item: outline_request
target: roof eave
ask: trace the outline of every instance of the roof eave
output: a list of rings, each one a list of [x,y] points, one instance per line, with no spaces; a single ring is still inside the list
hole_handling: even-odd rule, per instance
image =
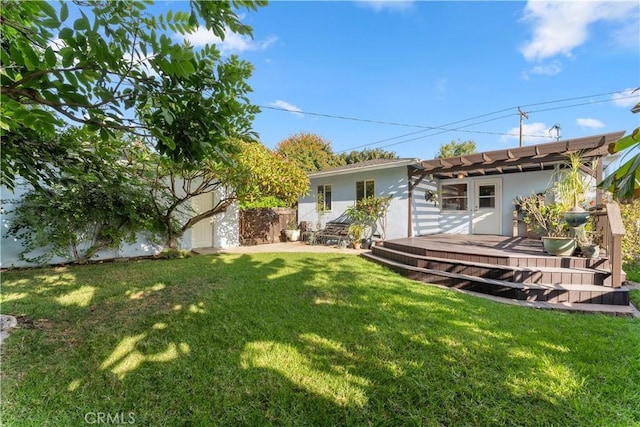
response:
[[[346,169],[330,170],[315,172],[307,174],[310,179],[317,178],[337,176],[357,173],[401,167],[414,165],[419,166],[421,161],[417,159],[409,159],[402,161],[382,164],[370,165],[354,168]]]

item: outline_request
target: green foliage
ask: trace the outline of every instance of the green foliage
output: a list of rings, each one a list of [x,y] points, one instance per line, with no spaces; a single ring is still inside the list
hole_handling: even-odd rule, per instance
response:
[[[155,221],[152,201],[148,192],[141,182],[124,181],[115,173],[111,173],[111,180],[97,180],[89,174],[85,180],[68,182],[47,187],[37,187],[24,195],[17,206],[12,212],[14,217],[8,230],[8,236],[13,236],[23,244],[22,259],[30,262],[43,263],[55,256],[72,259],[78,263],[88,262],[99,250],[106,248],[116,249],[126,242],[133,243],[140,232],[158,232],[158,225]]]
[[[640,199],[636,199],[632,203],[620,205],[621,216],[622,216],[625,233],[622,239],[622,250],[623,260],[630,263],[636,262],[640,263]]]
[[[640,307],[640,289],[634,289],[630,290],[630,301],[636,308]]]
[[[439,150],[435,157],[436,158],[447,158],[456,157],[468,154],[472,154],[476,152],[476,144],[473,140],[466,141],[462,141],[458,140],[456,141],[452,141],[449,143],[445,143],[441,145]]]
[[[228,144],[233,153],[228,162],[218,160],[215,155],[200,162],[197,166],[164,160],[152,152],[148,153],[149,159],[144,162],[149,187],[152,193],[158,222],[164,224],[167,246],[175,249],[178,240],[186,231],[198,222],[223,212],[236,201],[246,205],[270,197],[289,206],[297,202],[299,196],[308,191],[308,180],[305,173],[290,162],[260,143],[241,141],[233,138]],[[195,197],[209,194],[213,198],[215,192],[215,203],[208,209],[196,212],[190,205]]]
[[[557,180],[549,190],[554,196],[556,202],[566,211],[573,207],[582,205],[586,200],[587,193],[591,188],[590,182],[581,169],[583,163],[583,159],[580,153],[575,152],[567,154],[567,160],[563,168],[558,170],[557,176]]]
[[[352,220],[354,224],[366,226],[371,229],[373,235],[378,227],[382,237],[384,239],[386,228],[387,214],[392,198],[391,196],[371,196],[357,201],[355,205],[351,206],[346,209],[345,214]]]
[[[293,162],[296,166],[305,172],[309,173],[344,165],[344,159],[334,154],[332,150],[330,142],[315,134],[305,132],[293,135],[282,141],[276,146],[276,152]]]
[[[564,218],[564,214],[566,210],[561,204],[555,203],[545,203],[545,195],[534,195],[517,198],[513,203],[520,209],[523,214],[523,220],[533,232],[542,236],[557,237],[561,237],[568,236],[569,229]]]
[[[39,173],[39,166],[54,161],[54,167],[74,166],[72,157],[57,162],[60,153],[74,153],[72,146],[56,138],[64,123],[83,124],[98,132],[100,140],[107,141],[120,131],[133,135],[169,158],[181,161],[199,161],[212,153],[225,161],[230,137],[236,135],[250,139],[256,136],[249,128],[258,108],[250,104],[247,95],[252,89],[246,83],[251,74],[252,65],[233,56],[223,60],[217,48],[212,44],[198,50],[165,34],[185,35],[204,25],[222,39],[228,31],[251,35],[251,28],[240,23],[237,8],[254,10],[266,1],[190,1],[191,13],[169,11],[164,15],[153,16],[148,12],[148,1],[115,2],[111,1],[61,2],[58,11],[45,1],[25,1],[1,0],[2,31],[0,35],[0,136],[4,142],[1,154],[3,181],[11,187],[18,173],[33,183],[48,177]],[[71,23],[71,7],[77,18]]]
[[[348,227],[348,232],[349,240],[353,243],[357,243],[361,242],[365,232],[365,225],[360,223],[355,222],[357,223],[350,224]]]
[[[240,152],[235,159],[238,162],[227,170],[227,174],[237,179],[231,182],[237,189],[238,199],[242,201],[254,201],[269,195],[283,201],[288,207],[297,203],[299,197],[309,192],[309,182],[305,173],[295,162],[278,152],[271,151],[261,143],[254,143],[242,142]]]
[[[166,248],[158,254],[157,258],[168,260],[179,259],[183,259],[190,258],[193,254],[191,251],[178,249]]]
[[[600,183],[599,186],[613,194],[617,200],[624,202],[640,198],[640,126],[614,143],[609,148],[610,153],[626,152],[626,156],[631,156],[626,161]]]
[[[626,202],[640,198],[640,127],[638,127],[608,147],[611,154],[622,152],[626,152],[625,156],[631,156],[622,165],[597,185],[613,194],[614,198],[619,201]],[[640,101],[630,110],[634,113],[640,113]],[[640,88],[636,88],[633,92],[640,90]]]
[[[366,147],[364,150],[358,151],[354,150],[347,154],[343,154],[338,157],[342,158],[341,163],[347,164],[351,164],[377,159],[397,159],[398,157],[396,153],[391,151],[387,151],[380,148],[371,149]]]
[[[261,197],[255,200],[242,200],[239,204],[240,210],[247,210],[265,208],[273,208],[288,207],[287,203],[273,196],[268,196],[264,197]]]
[[[623,269],[625,272],[628,280],[638,283],[640,283],[640,262],[636,262],[634,263],[626,263],[623,265]],[[637,305],[640,307],[640,304]],[[640,291],[640,289],[637,290]]]

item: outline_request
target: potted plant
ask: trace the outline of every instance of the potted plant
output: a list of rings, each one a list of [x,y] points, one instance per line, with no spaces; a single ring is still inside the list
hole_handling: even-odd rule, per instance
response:
[[[570,230],[564,218],[564,209],[562,205],[558,203],[545,203],[545,194],[539,195],[534,195],[527,197],[521,197],[516,200],[516,204],[522,212],[523,216],[523,220],[531,230],[541,236],[544,249],[550,254],[558,256],[568,256],[572,255],[576,248],[576,239],[570,235]]]
[[[287,240],[290,241],[298,241],[300,238],[300,230],[296,221],[296,217],[291,217],[287,223],[287,228],[285,231],[285,235]]]
[[[552,190],[557,199],[565,208],[565,219],[570,227],[579,227],[583,225],[588,221],[589,213],[581,205],[585,203],[587,194],[591,186],[587,178],[580,169],[584,162],[580,153],[574,152],[567,155],[568,159],[566,163],[567,167],[559,172],[559,179],[553,187]]]
[[[598,258],[600,253],[600,244],[602,240],[602,236],[597,231],[593,221],[588,221],[585,226],[579,228],[579,232],[576,236],[578,245],[582,254],[585,258]]]
[[[360,223],[354,223],[348,226],[348,231],[349,239],[354,249],[360,249],[361,247],[363,237],[365,229],[365,225]]]

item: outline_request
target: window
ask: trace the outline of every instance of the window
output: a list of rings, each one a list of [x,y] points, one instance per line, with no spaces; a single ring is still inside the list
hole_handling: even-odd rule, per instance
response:
[[[467,183],[459,183],[457,184],[447,184],[441,186],[441,202],[442,210],[453,211],[467,211]]]
[[[325,185],[318,185],[317,198],[317,204],[316,208],[318,212],[326,212],[331,211],[332,207],[332,200],[331,185]]]
[[[367,180],[363,181],[356,181],[356,201],[369,197],[373,197],[375,194],[375,187],[374,180]]]
[[[478,185],[478,202],[479,208],[495,208],[496,206],[495,202],[496,196],[495,192],[496,184],[492,184],[488,185]]]

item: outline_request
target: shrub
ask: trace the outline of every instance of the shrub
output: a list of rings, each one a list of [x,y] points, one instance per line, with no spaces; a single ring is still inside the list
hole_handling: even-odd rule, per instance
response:
[[[640,199],[636,199],[633,203],[619,205],[623,220],[625,230],[625,234],[622,240],[623,261],[631,263],[640,263]]]

